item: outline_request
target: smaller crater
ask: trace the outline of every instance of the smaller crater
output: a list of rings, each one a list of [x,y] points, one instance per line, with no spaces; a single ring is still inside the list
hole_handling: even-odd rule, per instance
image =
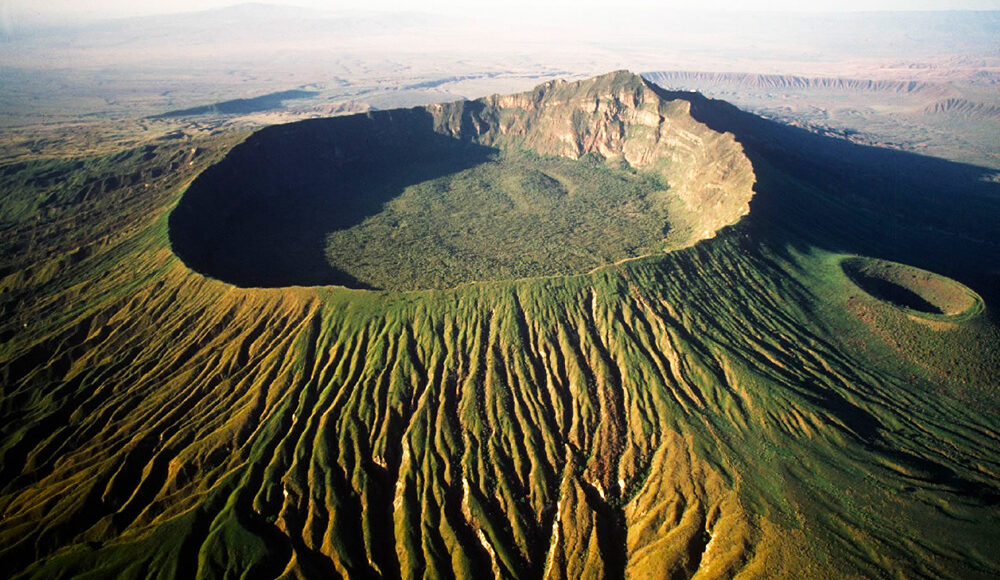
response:
[[[880,300],[909,311],[927,315],[954,317],[970,315],[982,309],[982,300],[977,294],[959,282],[931,272],[899,263],[863,257],[852,257],[842,261],[841,266],[848,278],[863,291]]]

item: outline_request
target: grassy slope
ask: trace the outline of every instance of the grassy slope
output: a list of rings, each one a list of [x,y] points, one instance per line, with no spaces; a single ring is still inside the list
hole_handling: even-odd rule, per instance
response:
[[[30,576],[306,575],[467,576],[489,569],[508,576],[729,576],[741,570],[751,576],[905,575],[989,577],[997,573],[998,493],[997,329],[988,311],[954,327],[929,326],[858,292],[838,266],[842,255],[861,253],[900,260],[955,276],[997,304],[987,291],[997,255],[984,251],[986,222],[949,234],[947,219],[956,212],[997,214],[994,192],[977,185],[929,217],[909,215],[909,204],[884,201],[899,185],[856,170],[844,150],[813,158],[827,179],[773,144],[792,137],[713,103],[702,102],[707,122],[733,130],[751,155],[759,180],[750,218],[691,248],[574,277],[484,283],[452,290],[390,294],[329,288],[239,289],[189,271],[168,249],[166,215],[182,189],[166,183],[138,229],[48,277],[7,276],[4,296],[32,296],[15,308],[28,327],[4,320],[3,364],[0,553],[10,570]],[[871,233],[893,219],[906,220],[910,228]],[[961,177],[975,172],[940,162]],[[40,258],[36,271],[60,258]],[[925,217],[934,229],[914,229]]]

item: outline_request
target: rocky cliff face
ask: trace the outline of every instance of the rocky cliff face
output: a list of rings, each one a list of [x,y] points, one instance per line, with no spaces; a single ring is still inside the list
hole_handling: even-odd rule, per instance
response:
[[[734,223],[748,212],[755,178],[751,164],[731,134],[719,134],[691,118],[689,101],[664,99],[640,76],[623,70],[578,82],[552,81],[536,87],[533,91],[511,95],[496,95],[475,101],[428,106],[427,110],[434,117],[435,131],[497,147],[522,147],[541,154],[556,155],[575,159],[588,154],[599,154],[611,162],[624,162],[635,169],[655,171],[670,185],[670,194],[682,203],[683,215],[677,216],[691,232],[691,242],[710,237],[721,227]]]

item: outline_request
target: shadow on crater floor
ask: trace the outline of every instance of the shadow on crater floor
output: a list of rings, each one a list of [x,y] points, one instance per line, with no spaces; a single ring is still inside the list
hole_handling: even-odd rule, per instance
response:
[[[331,266],[325,255],[326,234],[350,227],[379,212],[385,203],[400,194],[409,185],[448,175],[488,161],[497,150],[435,133],[431,115],[420,109],[388,111],[275,126],[258,131],[195,180],[170,216],[169,229],[173,250],[189,267],[206,275],[243,287],[267,287],[321,285],[340,285],[353,288],[369,287]]]
[[[867,275],[864,271],[845,268],[845,272],[865,292],[879,299],[908,309],[931,314],[946,314],[943,310],[922,297],[918,293],[886,279],[875,276]]]

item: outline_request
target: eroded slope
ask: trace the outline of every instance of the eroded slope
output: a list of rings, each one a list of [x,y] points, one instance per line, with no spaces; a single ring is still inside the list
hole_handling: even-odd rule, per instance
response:
[[[84,232],[99,249],[60,269],[60,255],[38,257],[41,276],[7,275],[2,281],[2,306],[20,314],[0,320],[5,342],[0,349],[0,556],[11,576],[201,577],[226,575],[332,577],[500,576],[505,577],[705,577],[996,576],[1000,464],[997,329],[990,309],[997,302],[995,234],[1000,196],[976,168],[805,136],[689,94],[696,117],[738,136],[760,177],[751,215],[714,238],[686,249],[577,276],[490,283],[443,291],[379,293],[332,288],[241,289],[190,270],[169,251],[167,212],[181,195],[182,183],[165,181],[120,236],[105,243],[103,228]],[[946,326],[929,325],[858,291],[840,266],[845,256],[861,254],[910,264],[958,279],[983,296],[987,310]],[[81,199],[65,211],[92,209],[98,200]]]

